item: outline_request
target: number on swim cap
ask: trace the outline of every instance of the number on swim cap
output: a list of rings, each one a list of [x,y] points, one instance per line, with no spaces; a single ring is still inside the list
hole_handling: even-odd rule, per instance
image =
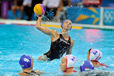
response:
[[[25,58],[24,59],[25,62],[29,62],[29,59]]]
[[[93,51],[93,53],[95,56],[98,52],[97,51]]]

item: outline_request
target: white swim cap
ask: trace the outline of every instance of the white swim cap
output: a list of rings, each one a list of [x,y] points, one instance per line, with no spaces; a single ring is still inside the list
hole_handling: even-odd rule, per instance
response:
[[[74,67],[77,60],[77,58],[75,56],[71,55],[67,55],[65,56],[66,58],[66,68],[69,68]]]
[[[91,49],[90,48],[89,53],[90,60],[97,60],[98,61],[102,56],[102,52],[96,49]]]

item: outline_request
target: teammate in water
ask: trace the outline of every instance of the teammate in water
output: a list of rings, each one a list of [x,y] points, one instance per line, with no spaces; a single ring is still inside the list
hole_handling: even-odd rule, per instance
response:
[[[61,28],[62,28],[61,34],[60,35],[57,31],[50,29],[47,28],[42,26],[41,25],[42,16],[40,16],[37,21],[36,26],[37,29],[50,36],[51,38],[51,45],[50,49],[47,53],[43,53],[45,54],[41,56],[37,59],[40,60],[44,60],[42,61],[49,60],[58,59],[63,56],[63,55],[66,51],[66,54],[71,54],[72,53],[72,49],[74,42],[69,35],[68,35],[70,30],[72,29],[72,24],[71,26],[72,22],[69,20],[62,21],[64,22],[61,24]]]
[[[73,70],[75,65],[77,61],[77,58],[75,56],[71,55],[67,55],[65,56],[61,59],[61,64],[60,62],[61,71],[65,74],[63,75],[68,75],[71,76],[69,75],[73,76],[71,74],[75,73],[76,72],[78,71]]]
[[[19,61],[20,66],[21,65],[23,72],[18,74],[21,76],[40,76],[40,74],[44,73],[38,70],[33,70],[33,58],[27,55],[22,55]]]
[[[96,49],[89,49],[87,58],[89,61],[90,59],[94,67],[98,67],[102,66],[109,67],[107,65],[99,62],[99,61],[102,56],[102,52]]]

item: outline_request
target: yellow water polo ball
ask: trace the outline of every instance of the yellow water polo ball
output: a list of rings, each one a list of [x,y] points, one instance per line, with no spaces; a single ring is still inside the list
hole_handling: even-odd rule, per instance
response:
[[[37,15],[44,15],[46,10],[45,9],[44,5],[42,4],[36,4],[34,7],[34,13]]]

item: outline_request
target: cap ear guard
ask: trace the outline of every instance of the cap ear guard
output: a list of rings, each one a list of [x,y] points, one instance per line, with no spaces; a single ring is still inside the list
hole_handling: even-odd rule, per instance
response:
[[[92,49],[89,49],[89,54],[91,50]]]
[[[101,60],[102,54],[102,53],[103,52],[99,51],[99,54],[97,58],[96,57],[97,62],[100,58]]]

